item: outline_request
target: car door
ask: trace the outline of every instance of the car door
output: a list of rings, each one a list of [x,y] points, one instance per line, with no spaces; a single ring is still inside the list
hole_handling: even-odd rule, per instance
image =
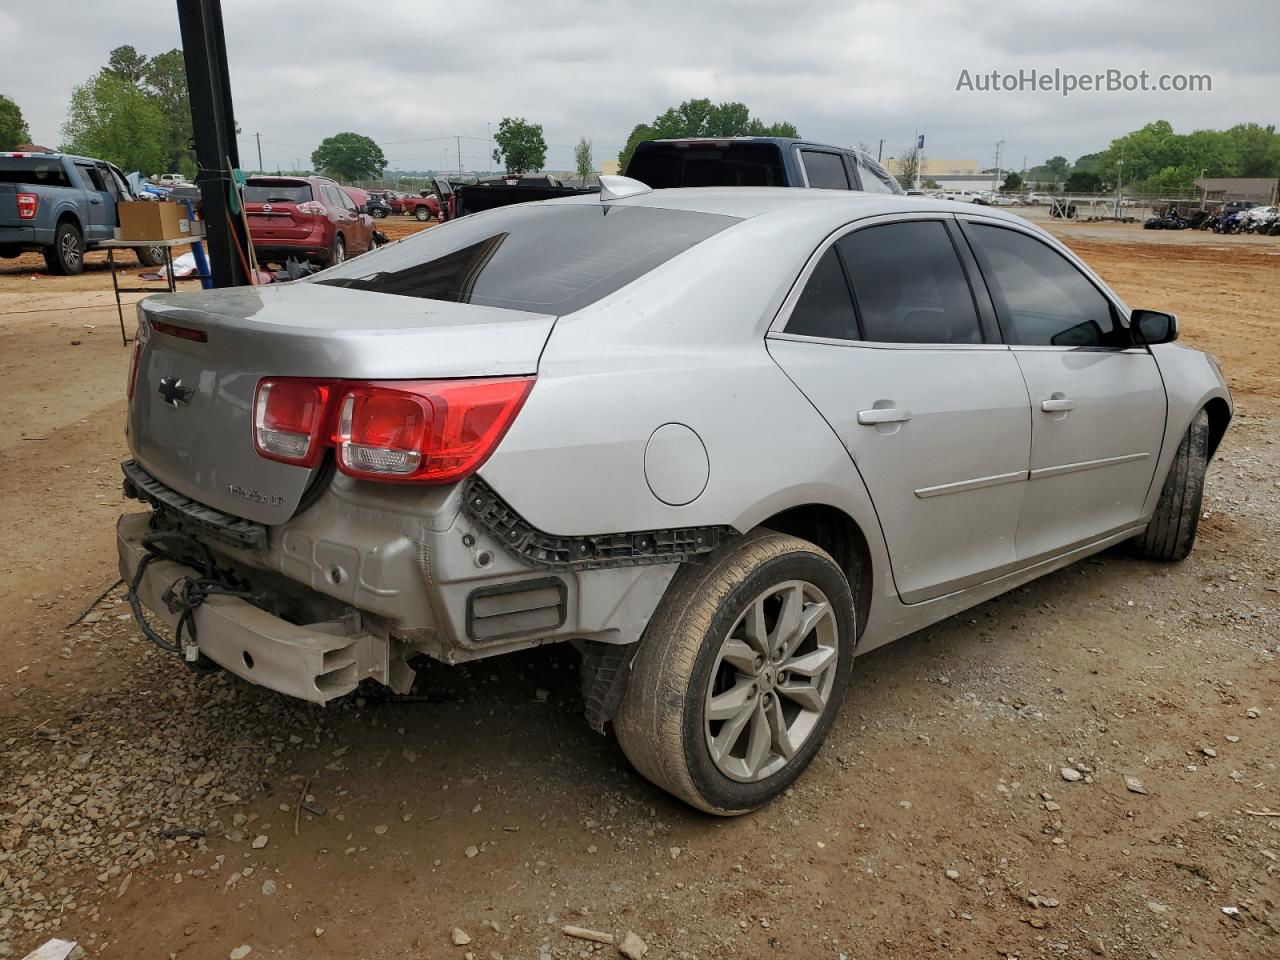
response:
[[[347,218],[347,225],[345,232],[348,238],[348,249],[354,254],[360,254],[368,251],[371,245],[372,219],[360,211],[359,206],[351,196],[341,187],[333,187],[334,192],[341,203],[344,212]]]
[[[1166,394],[1154,357],[1145,346],[1135,346],[1120,318],[1120,307],[1071,259],[1045,239],[1014,225],[964,218],[964,230],[972,245],[993,300],[1003,334],[1026,380],[1032,411],[1030,472],[1017,539],[1019,561],[1029,562],[1132,528],[1139,521],[1159,456],[1167,411]]]
[[[768,337],[769,352],[825,418],[847,448],[873,500],[889,550],[894,579],[901,598],[909,603],[930,599],[994,577],[1016,565],[1015,540],[1030,449],[1029,400],[1019,368],[1008,348],[998,342],[991,307],[984,291],[973,287],[961,261],[971,259],[950,219],[934,215],[869,219],[817,251]]]
[[[92,242],[112,239],[114,235],[114,203],[99,169],[93,163],[77,161],[75,166],[86,195],[86,219],[84,225],[84,240]]]

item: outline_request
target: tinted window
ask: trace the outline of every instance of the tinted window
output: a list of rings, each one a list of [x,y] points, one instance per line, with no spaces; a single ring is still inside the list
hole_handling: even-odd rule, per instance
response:
[[[655,189],[702,186],[786,186],[779,147],[771,143],[729,143],[719,147],[712,141],[705,143],[652,143],[639,145],[627,166],[625,175],[636,179]]]
[[[843,158],[838,154],[814,151],[800,151],[808,181],[809,187],[848,190],[849,184]]]
[[[71,183],[61,160],[56,161],[30,158],[8,158],[0,157],[0,183],[27,184],[38,186],[70,187]]]
[[[844,272],[834,246],[824,254],[811,275],[787,323],[786,331],[793,334],[850,340],[859,340],[855,313]]]
[[[912,221],[865,228],[843,237],[837,244],[847,265],[862,326],[864,340],[878,342],[917,343],[982,343],[977,313],[970,288],[946,228],[940,221]]]
[[[77,164],[77,168],[80,174],[85,189],[102,192],[106,192],[106,187],[98,170],[92,166]]]
[[[339,204],[340,208],[348,210],[358,210],[359,204],[344,190],[340,188],[333,188],[337,200]]]
[[[109,168],[103,165],[98,165],[95,169],[98,174],[103,189],[110,193],[115,199],[119,200],[121,195],[119,187],[113,177]]]
[[[311,186],[305,183],[263,183],[251,180],[243,189],[243,198],[247,203],[282,202],[300,203],[314,199]]]
[[[677,210],[592,204],[514,205],[456,220],[323,272],[314,282],[389,294],[477,304],[517,310],[561,315],[576,311],[617,290],[703,240],[738,222],[738,218]]]
[[[1073,347],[1121,347],[1129,345],[1127,333],[1117,325],[1109,302],[1090,280],[1065,258],[1044,243],[1016,231],[983,225],[972,225],[971,232],[983,261],[983,270],[996,303],[1005,342],[1020,345],[1047,345]]]

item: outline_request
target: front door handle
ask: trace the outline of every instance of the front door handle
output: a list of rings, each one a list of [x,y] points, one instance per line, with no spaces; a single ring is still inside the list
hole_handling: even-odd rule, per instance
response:
[[[1064,413],[1072,411],[1075,406],[1075,402],[1067,398],[1065,394],[1056,392],[1050,398],[1041,401],[1040,406],[1042,411],[1048,413]]]
[[[862,425],[874,425],[905,422],[911,419],[912,415],[909,410],[893,407],[877,408],[858,412],[858,423]]]

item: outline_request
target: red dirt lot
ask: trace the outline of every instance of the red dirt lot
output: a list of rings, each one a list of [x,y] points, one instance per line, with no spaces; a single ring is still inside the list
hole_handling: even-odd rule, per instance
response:
[[[0,946],[17,957],[54,935],[81,941],[91,959],[150,957],[221,960],[243,944],[260,958],[615,958],[618,950],[565,936],[564,924],[643,937],[653,958],[1224,958],[1280,957],[1280,687],[1275,659],[1280,651],[1280,247],[1200,234],[1170,244],[1134,228],[1068,224],[1054,228],[1132,304],[1178,311],[1187,344],[1214,352],[1230,379],[1239,410],[1209,476],[1200,541],[1188,561],[1164,567],[1111,552],[1082,562],[858,660],[843,712],[813,766],[787,795],[755,815],[722,821],[690,811],[631,772],[615,743],[584,726],[573,651],[551,648],[458,668],[426,664],[411,698],[356,697],[321,710],[221,676],[199,679],[140,638],[117,591],[74,628],[66,626],[115,578],[113,519],[138,506],[119,497],[124,382],[129,353],[120,343],[108,276],[95,262],[81,278],[47,277],[37,257],[0,265],[0,508]],[[410,233],[418,224],[392,218],[379,226]]]

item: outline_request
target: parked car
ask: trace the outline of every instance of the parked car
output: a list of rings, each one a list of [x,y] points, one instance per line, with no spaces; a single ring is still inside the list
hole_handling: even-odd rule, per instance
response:
[[[13,258],[26,251],[40,251],[50,272],[57,274],[79,274],[84,269],[84,255],[104,241],[112,240],[119,224],[117,203],[137,199],[122,171],[108,162],[60,153],[0,152],[0,257]],[[165,261],[162,247],[138,247],[134,249],[141,264],[154,267]]]
[[[642,141],[636,147],[623,173],[654,188],[714,186],[767,186],[806,187],[900,194],[904,192],[894,177],[862,151],[791,138],[750,137],[673,139]]]
[[[154,178],[152,181],[162,186],[181,186],[190,185],[186,177],[179,173],[167,173]]]
[[[360,212],[358,203],[349,192],[334,181],[323,177],[262,177],[249,177],[243,191],[251,238],[259,261],[283,263],[290,259],[310,261],[326,266],[342,262],[348,257],[364,253],[373,248],[372,218]]]
[[[370,192],[363,206],[364,211],[375,219],[382,219],[391,214],[392,208],[383,195],[375,192]]]
[[[600,195],[519,205],[453,221],[296,283],[146,298],[130,380],[125,493],[153,507],[118,520],[119,565],[142,630],[167,649],[294,697],[325,703],[371,681],[408,691],[413,654],[457,664],[562,640],[578,647],[587,720],[598,730],[610,722],[625,753],[642,775],[701,810],[737,815],[777,797],[814,757],[844,698],[854,657],[1118,543],[1151,560],[1181,560],[1193,547],[1206,467],[1232,418],[1229,392],[1213,358],[1179,344],[1172,314],[1128,308],[1065,244],[1008,212],[882,193],[718,188],[651,191],[637,181],[604,176]],[[145,624],[143,608],[178,631],[172,638]]]
[[[439,218],[440,206],[438,199],[433,195],[422,195],[418,196],[406,195],[400,199],[400,212],[412,216],[417,220],[423,222]]]

